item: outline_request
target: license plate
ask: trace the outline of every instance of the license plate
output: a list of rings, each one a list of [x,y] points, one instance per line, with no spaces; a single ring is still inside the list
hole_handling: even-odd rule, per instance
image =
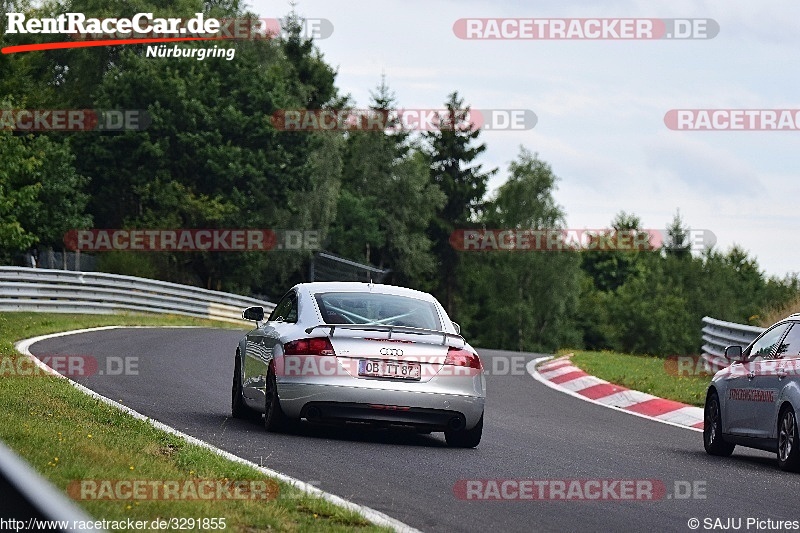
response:
[[[414,380],[421,380],[421,368],[419,363],[415,362],[406,362],[363,359],[359,361],[359,376]]]

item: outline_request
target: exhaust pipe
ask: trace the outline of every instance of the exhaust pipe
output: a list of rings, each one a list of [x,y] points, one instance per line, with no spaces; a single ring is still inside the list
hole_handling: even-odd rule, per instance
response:
[[[454,417],[449,420],[448,425],[449,429],[456,431],[463,429],[465,425],[465,422],[459,417]]]

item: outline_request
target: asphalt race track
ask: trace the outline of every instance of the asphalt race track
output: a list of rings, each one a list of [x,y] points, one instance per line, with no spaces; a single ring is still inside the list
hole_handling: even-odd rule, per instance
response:
[[[260,423],[230,419],[229,413],[233,353],[242,332],[218,329],[152,329],[108,330],[50,339],[31,346],[34,355],[75,354],[95,356],[102,370],[107,357],[138,357],[138,375],[97,375],[75,380],[141,413],[244,458],[319,486],[324,490],[385,513],[423,531],[464,532],[503,531],[689,531],[689,518],[699,518],[701,531],[711,529],[714,520],[742,519],[740,531],[757,531],[757,524],[748,525],[747,519],[800,521],[800,475],[779,472],[774,455],[738,447],[730,459],[708,457],[702,449],[702,434],[606,409],[549,389],[523,372],[490,375],[483,441],[475,450],[447,449],[442,434],[419,435],[414,432],[320,427],[304,424],[292,434],[267,434]],[[482,501],[457,499],[452,487],[460,480],[523,479],[545,480],[654,480],[664,484],[669,495],[654,501],[585,500],[581,501]],[[537,355],[480,350],[485,368],[505,368],[497,359],[524,356],[528,361]],[[681,490],[695,483],[706,499],[671,497],[677,482]]]

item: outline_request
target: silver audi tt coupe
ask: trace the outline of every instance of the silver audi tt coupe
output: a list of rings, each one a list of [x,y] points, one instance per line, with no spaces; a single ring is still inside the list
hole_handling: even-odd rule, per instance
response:
[[[282,298],[266,321],[262,307],[250,307],[243,311],[243,319],[255,321],[257,327],[240,340],[235,357],[232,391],[232,416],[239,418],[256,417],[263,413],[267,431],[280,431],[299,419],[322,423],[366,423],[387,426],[411,426],[422,432],[443,431],[448,445],[456,447],[476,447],[482,436],[485,395],[485,377],[480,357],[460,334],[460,327],[450,320],[440,303],[430,294],[396,286],[350,282],[316,282],[296,285]]]

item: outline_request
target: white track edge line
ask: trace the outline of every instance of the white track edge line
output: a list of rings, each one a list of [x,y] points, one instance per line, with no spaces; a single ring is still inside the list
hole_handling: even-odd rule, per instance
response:
[[[229,460],[252,467],[266,475],[276,478],[310,495],[318,497],[333,504],[357,513],[376,525],[390,528],[401,533],[421,533],[420,531],[377,510],[352,502],[341,497],[324,491],[310,484],[277,471],[256,464],[180,431],[156,420],[150,418],[126,406],[97,393],[59,373],[31,354],[30,348],[33,344],[48,339],[77,334],[114,329],[128,328],[129,326],[102,326],[44,335],[18,341],[14,346],[17,351],[31,359],[37,366],[53,375],[66,380],[76,388],[84,393],[124,412],[139,420],[150,423],[156,428],[181,438],[187,442],[201,447]],[[157,328],[163,326],[130,326],[133,327],[153,327]],[[183,327],[181,326],[165,326],[169,327]]]
[[[564,388],[543,378],[535,367],[540,363],[553,358],[553,356],[547,356],[532,360],[526,365],[526,369],[533,378],[546,386],[558,391],[588,402],[607,408],[642,418],[655,421],[664,424],[680,428],[702,433],[702,429],[692,427],[671,422],[640,413],[638,413],[614,406],[602,403]]]

